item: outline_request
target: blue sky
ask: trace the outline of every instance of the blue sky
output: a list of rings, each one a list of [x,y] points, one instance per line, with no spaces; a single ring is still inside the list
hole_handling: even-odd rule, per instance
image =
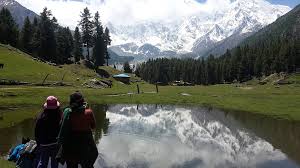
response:
[[[290,6],[292,8],[299,4],[300,4],[300,0],[267,0],[270,2],[274,4],[278,4]],[[204,2],[207,0],[196,0],[200,2]]]
[[[300,4],[300,0],[267,0],[271,2],[271,3],[278,4],[287,5],[291,7],[295,7],[296,5]]]

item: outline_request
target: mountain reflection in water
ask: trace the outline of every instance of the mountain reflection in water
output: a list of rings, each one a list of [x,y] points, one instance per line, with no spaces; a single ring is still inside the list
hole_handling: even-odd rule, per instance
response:
[[[148,105],[93,105],[92,108],[95,113],[97,127],[94,135],[100,155],[95,164],[96,168],[104,167],[115,168],[113,167],[150,168],[166,167],[177,168],[193,168],[204,167],[212,168],[235,167],[292,168],[297,167],[300,162],[300,123],[283,120],[278,120],[264,116],[250,113],[234,112],[227,112],[211,109],[191,107]],[[33,137],[34,120],[29,120],[10,128],[0,129],[0,154],[2,156],[24,136],[28,137]]]
[[[298,167],[295,163],[289,159],[287,155],[281,152],[285,150],[274,148],[272,144],[266,141],[269,138],[256,136],[256,128],[252,130],[253,126],[246,124],[246,126],[238,120],[239,115],[236,113],[231,114],[216,110],[210,110],[203,108],[183,108],[172,106],[166,106],[144,105],[137,106],[129,105],[114,105],[107,108],[106,117],[110,121],[106,136],[102,137],[98,146],[101,157],[96,163],[96,167],[106,166],[107,167]]]

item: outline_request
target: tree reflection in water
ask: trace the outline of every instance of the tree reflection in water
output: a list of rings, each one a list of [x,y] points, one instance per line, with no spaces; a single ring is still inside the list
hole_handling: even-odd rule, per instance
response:
[[[98,144],[103,135],[107,134],[109,124],[109,120],[110,119],[106,118],[106,112],[108,108],[108,105],[92,105],[91,108],[93,109],[96,121],[96,129],[94,133],[94,137],[96,144]]]

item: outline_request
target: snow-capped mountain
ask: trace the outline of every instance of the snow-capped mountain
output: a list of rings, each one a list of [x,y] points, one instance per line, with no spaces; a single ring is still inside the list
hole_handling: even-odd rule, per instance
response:
[[[0,8],[3,7],[9,8],[13,15],[19,26],[22,26],[25,16],[29,16],[32,19],[35,15],[31,10],[37,13],[41,12],[42,7],[46,6],[51,9],[62,25],[73,27],[78,23],[78,18],[74,16],[79,15],[83,6],[88,6],[93,14],[97,10],[101,10],[101,18],[107,18],[102,21],[111,30],[112,44],[111,50],[121,56],[134,56],[138,62],[149,58],[166,57],[172,57],[176,56],[181,57],[196,57],[205,56],[209,54],[221,54],[228,49],[233,48],[250,35],[267,25],[273,22],[279,17],[290,11],[290,7],[279,5],[274,5],[265,0],[208,0],[204,3],[200,3],[195,0],[146,0],[142,1],[136,0],[130,0],[126,1],[118,0],[61,0],[34,0],[30,1],[12,0],[0,0]],[[71,13],[75,15],[64,15],[66,12]],[[65,10],[72,4],[72,9]],[[23,7],[29,8],[30,10]]]
[[[11,13],[14,19],[20,28],[21,26],[22,28],[25,18],[28,16],[31,21],[35,18],[33,17],[38,17],[38,15],[30,10],[24,7],[14,0],[0,0],[0,9],[2,9],[4,7],[10,10]]]
[[[131,25],[114,25],[109,23],[108,26],[111,30],[113,42],[116,46],[111,49],[122,55],[126,55],[141,56],[147,58],[169,56],[171,55],[165,55],[166,51],[174,56],[174,53],[180,54],[192,52],[199,56],[203,56],[213,49],[217,46],[222,46],[216,54],[220,54],[228,48],[232,48],[236,46],[236,41],[240,41],[267,25],[273,22],[279,17],[287,13],[290,9],[289,7],[280,5],[274,5],[264,0],[231,0],[230,5],[222,10],[209,13],[201,12],[188,16],[183,17],[172,21],[143,21],[135,23]],[[225,41],[228,45],[220,44]],[[226,40],[229,36],[231,40]]]

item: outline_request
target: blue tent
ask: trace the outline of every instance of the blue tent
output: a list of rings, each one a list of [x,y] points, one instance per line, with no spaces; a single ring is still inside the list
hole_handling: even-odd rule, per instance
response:
[[[130,76],[126,74],[117,74],[119,75],[114,75],[113,78],[126,84],[130,84]]]
[[[130,78],[130,76],[126,74],[117,74],[119,75],[115,75],[112,77],[117,78]]]

